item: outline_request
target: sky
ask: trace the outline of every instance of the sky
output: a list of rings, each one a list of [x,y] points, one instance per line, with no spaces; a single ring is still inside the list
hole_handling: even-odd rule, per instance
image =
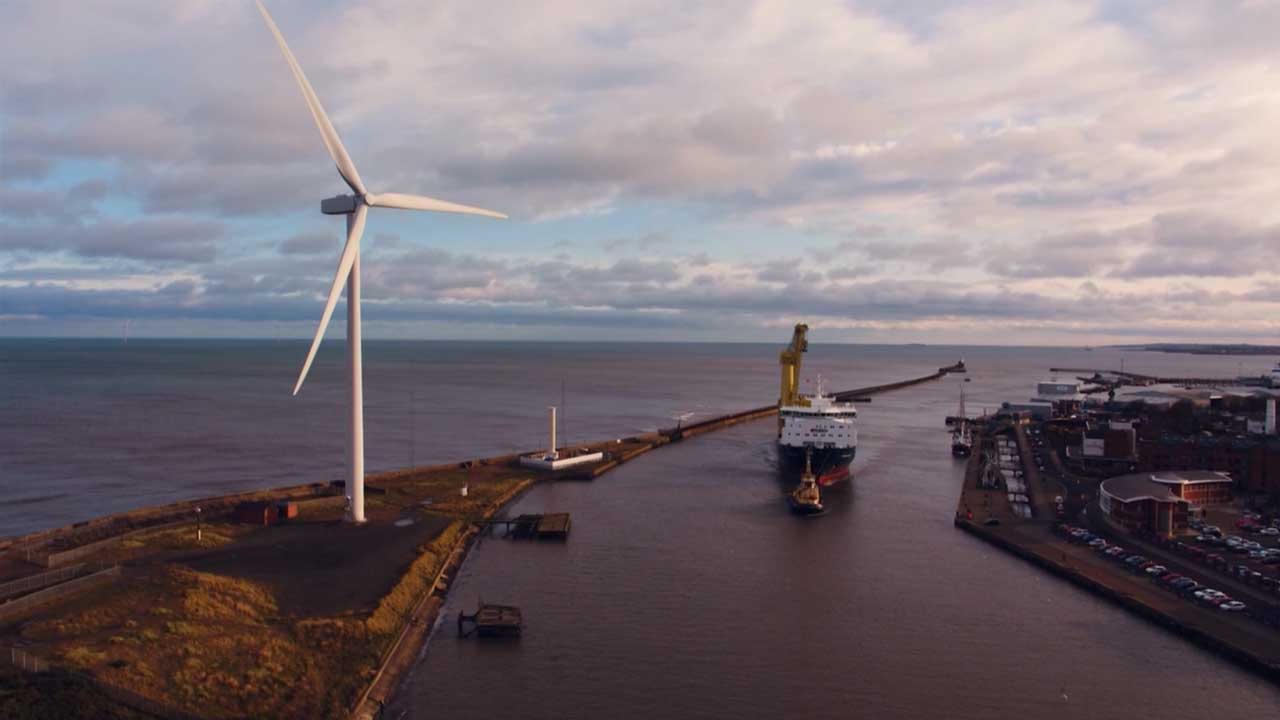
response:
[[[370,213],[362,253],[364,332],[368,338],[780,341],[802,320],[821,342],[1085,345],[1158,341],[1280,343],[1280,45],[1280,3],[1256,1],[782,1],[552,0],[539,3],[269,0],[268,4],[371,191],[422,194],[507,212],[509,220],[376,209]],[[345,191],[283,58],[249,0],[15,0],[0,23],[0,336],[116,336],[207,337],[308,337],[314,332],[344,239],[343,219],[319,214],[319,200]],[[345,332],[341,305],[328,337]]]

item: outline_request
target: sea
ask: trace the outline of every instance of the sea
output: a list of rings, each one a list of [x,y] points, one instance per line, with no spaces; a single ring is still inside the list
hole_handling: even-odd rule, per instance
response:
[[[483,540],[453,582],[441,621],[416,665],[386,707],[384,717],[687,718],[982,718],[1273,717],[1280,709],[1280,690],[1224,660],[956,530],[951,525],[964,466],[952,458],[944,417],[956,412],[962,386],[970,413],[1027,400],[1053,367],[1204,376],[1262,375],[1276,358],[1207,356],[1083,348],[827,345],[812,331],[801,377],[836,391],[925,375],[963,358],[970,372],[876,397],[861,406],[853,482],[824,494],[827,514],[805,519],[787,512],[770,418],[653,451],[594,481],[535,486],[509,512],[571,512],[573,535],[563,544]],[[301,393],[290,395],[307,344],[301,341],[0,339],[0,536],[10,536],[143,506],[251,489],[341,479],[345,460],[346,398],[343,343],[326,342]],[[366,463],[370,472],[496,455],[545,446],[547,406],[559,406],[568,443],[619,437],[773,402],[778,392],[777,344],[371,342],[365,343]],[[520,641],[493,643],[455,637],[453,617],[483,601],[520,605],[527,627]]]

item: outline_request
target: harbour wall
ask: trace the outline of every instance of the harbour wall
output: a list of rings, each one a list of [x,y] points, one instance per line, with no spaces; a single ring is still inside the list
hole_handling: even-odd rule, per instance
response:
[[[1110,601],[1155,624],[1170,630],[1280,685],[1280,667],[1247,650],[1201,630],[1184,624],[1175,618],[1108,584],[1104,579],[1080,572],[1077,568],[1067,566],[997,533],[988,531],[983,526],[958,516],[954,522],[956,527],[1000,549],[1034,564],[1056,576]]]

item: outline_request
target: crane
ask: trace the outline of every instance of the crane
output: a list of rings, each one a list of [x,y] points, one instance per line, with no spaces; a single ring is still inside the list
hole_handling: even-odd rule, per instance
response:
[[[789,345],[780,352],[779,361],[781,368],[781,377],[779,407],[790,405],[808,405],[807,401],[799,396],[799,380],[802,361],[802,353],[807,352],[807,341],[806,337],[808,328],[806,324],[801,323],[795,325],[793,336]]]

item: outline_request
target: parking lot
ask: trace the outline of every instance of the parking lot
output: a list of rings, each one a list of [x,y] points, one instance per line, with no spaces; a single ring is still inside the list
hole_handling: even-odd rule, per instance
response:
[[[1168,541],[1152,552],[1151,539],[1134,538],[1132,542],[1103,537],[1088,528],[1062,523],[1054,526],[1054,533],[1069,543],[1087,548],[1119,570],[1150,581],[1153,585],[1209,612],[1224,614],[1240,614],[1280,631],[1280,614],[1277,610],[1277,602],[1280,598],[1280,585],[1272,575],[1240,575],[1230,578],[1223,577],[1221,571],[1234,567],[1223,560],[1210,561],[1209,554],[1179,541]]]

